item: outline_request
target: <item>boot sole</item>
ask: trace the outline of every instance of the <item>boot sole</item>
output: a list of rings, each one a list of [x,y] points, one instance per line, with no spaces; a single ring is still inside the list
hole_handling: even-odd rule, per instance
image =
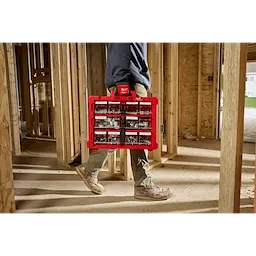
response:
[[[171,195],[173,194],[170,195],[165,197],[159,198],[154,198],[143,196],[138,196],[134,195],[135,198],[140,200],[151,201],[163,201],[168,199],[173,196]]]
[[[76,170],[79,175],[85,184],[92,192],[96,194],[100,195],[105,191],[101,192],[100,192],[91,187],[88,182],[84,177],[83,173],[78,169],[80,168],[76,168]]]

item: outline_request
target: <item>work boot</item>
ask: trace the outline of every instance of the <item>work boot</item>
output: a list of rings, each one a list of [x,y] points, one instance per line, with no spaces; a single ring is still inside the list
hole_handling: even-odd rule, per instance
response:
[[[155,185],[154,186],[150,188],[144,187],[135,187],[134,197],[137,199],[146,200],[158,201],[162,200],[166,200],[171,197],[173,193],[172,192],[170,188],[161,188]]]
[[[76,167],[76,170],[79,175],[82,179],[86,185],[93,193],[98,194],[102,194],[104,192],[104,188],[98,181],[97,176],[97,172],[90,172],[86,171],[84,167],[80,165],[81,166]]]

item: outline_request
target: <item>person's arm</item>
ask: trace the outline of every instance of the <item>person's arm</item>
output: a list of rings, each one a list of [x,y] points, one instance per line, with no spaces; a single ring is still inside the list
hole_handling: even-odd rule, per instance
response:
[[[118,85],[129,84],[131,72],[130,71],[131,51],[130,47],[130,43],[108,43],[108,54],[109,58],[111,58],[112,73],[114,80],[115,84]]]

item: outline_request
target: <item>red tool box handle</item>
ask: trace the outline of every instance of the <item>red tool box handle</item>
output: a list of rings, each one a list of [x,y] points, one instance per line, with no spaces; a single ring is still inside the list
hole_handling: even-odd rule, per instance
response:
[[[117,91],[112,91],[110,96],[113,98],[117,97],[116,96],[120,97],[124,97],[131,96],[134,100],[136,97],[136,91],[132,90],[131,89],[129,85],[127,84],[125,85],[117,85]]]

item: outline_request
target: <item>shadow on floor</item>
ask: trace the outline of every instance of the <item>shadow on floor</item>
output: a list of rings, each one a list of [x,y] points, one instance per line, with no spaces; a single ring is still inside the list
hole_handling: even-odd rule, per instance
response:
[[[183,139],[179,139],[179,146],[194,148],[203,149],[216,150],[220,150],[220,140],[211,140],[195,141],[191,141]],[[255,147],[254,143],[244,143],[243,146],[243,153],[248,154],[255,154]]]
[[[216,200],[212,200],[188,202],[172,202],[172,198],[166,201],[156,202],[145,202],[137,200],[132,196],[117,196],[102,196],[94,195],[96,196],[84,197],[60,198],[49,199],[27,200],[16,200],[16,206],[17,210],[21,210],[36,209],[37,212],[44,212],[44,208],[48,208],[46,211],[50,208],[50,212],[54,212],[56,208],[56,212],[69,213],[138,213],[151,213],[186,212],[192,211],[196,213],[197,212],[208,213],[217,213],[218,201]],[[241,212],[253,212],[253,199],[241,199]],[[86,209],[88,205],[100,205],[100,207],[95,208],[91,207]],[[113,203],[120,203],[120,206],[110,205]],[[127,205],[126,202],[133,202],[133,205]],[[61,207],[66,207],[62,209]]]
[[[90,191],[78,190],[51,190],[47,189],[29,188],[15,188],[15,195],[18,196],[22,196],[46,195],[79,195],[83,196],[88,195],[92,195],[94,194]]]
[[[199,163],[216,164],[220,164],[220,158],[218,157],[211,157],[199,156],[181,155],[181,154],[177,156],[172,160],[176,161],[192,163]],[[243,160],[243,165],[246,166],[254,166],[255,160]]]
[[[171,169],[180,169],[189,170],[206,171],[211,171],[218,172],[220,171],[220,167],[214,166],[205,165],[201,164],[199,165],[195,164],[191,164],[177,163],[178,162],[172,163],[170,160],[162,165],[162,168]],[[252,166],[248,166],[252,168],[244,167],[242,168],[243,172],[254,173],[255,171],[252,164]],[[174,161],[176,161],[176,158],[174,158]]]

